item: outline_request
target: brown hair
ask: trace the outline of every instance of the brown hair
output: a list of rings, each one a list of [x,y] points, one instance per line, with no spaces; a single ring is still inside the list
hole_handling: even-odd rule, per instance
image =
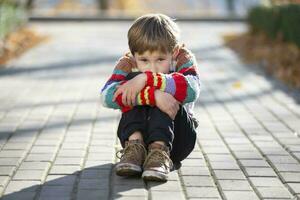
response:
[[[128,43],[130,50],[132,54],[137,53],[141,54],[147,51],[152,52],[158,50],[164,53],[172,52],[178,43],[179,41],[179,29],[176,23],[169,17],[163,14],[149,14],[138,17],[130,28],[128,32]]]

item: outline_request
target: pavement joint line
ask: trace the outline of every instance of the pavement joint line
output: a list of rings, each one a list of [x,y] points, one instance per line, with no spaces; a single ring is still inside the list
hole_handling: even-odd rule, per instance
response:
[[[79,104],[79,102],[77,102],[76,106],[73,110],[73,112],[71,116],[68,120],[69,120],[64,131],[64,133],[59,145],[58,146],[60,147],[58,147],[54,157],[53,162],[55,161],[62,146],[66,137],[68,128],[69,128],[74,117]],[[41,183],[40,187],[36,190],[36,194],[35,195],[34,200],[38,200],[40,196],[40,195],[43,185],[45,182],[49,173],[51,170],[53,166],[53,163],[50,162],[51,164],[49,168],[48,167],[47,175],[43,181]],[[52,111],[51,115],[50,113],[48,120],[55,109],[58,105],[59,104],[53,104],[55,105],[53,110]],[[74,174],[76,175],[76,179],[75,182],[77,181],[78,175],[79,174]],[[61,95],[60,98],[61,99],[63,95]],[[73,192],[72,194],[74,195]],[[74,188],[73,189],[74,191]]]
[[[223,192],[221,187],[219,183],[216,175],[214,171],[206,154],[199,140],[197,139],[196,138],[196,142],[202,154],[206,164],[206,166],[208,169],[210,174],[210,178],[212,179],[216,189],[217,189],[221,198],[222,199],[226,199],[225,194]]]
[[[260,149],[251,138],[247,135],[245,131],[236,120],[237,119],[234,119],[238,125],[241,129],[243,133],[249,140],[253,145],[260,153],[265,159],[267,162],[271,167],[274,171],[281,182],[288,190],[293,196],[296,196],[296,192],[286,183],[284,183],[284,181],[280,173],[270,159],[269,159],[267,155],[263,153]],[[298,162],[298,164],[300,163],[298,158],[292,154],[285,147],[270,131],[266,129],[265,125],[258,119],[256,117],[248,108],[248,107],[241,102],[252,115],[258,122],[259,124],[263,126],[275,141],[284,149],[289,153],[291,157],[295,158]]]
[[[31,150],[38,137],[47,123],[51,115],[50,113],[47,117],[47,119],[42,122],[45,124],[38,129],[37,133],[34,137],[33,141],[32,141],[30,146],[27,150],[26,155],[24,155],[21,161],[19,161],[17,166],[13,173],[10,177],[5,186],[5,188],[4,186],[1,194],[0,193],[0,198],[3,195],[9,183],[12,179],[12,177],[16,174],[22,163],[26,158]],[[30,113],[36,105],[38,103],[36,103],[31,110],[26,113],[26,116],[24,117],[22,122],[20,122],[18,127],[24,122],[29,115]],[[8,137],[7,142],[11,137],[13,133],[11,133],[9,139]],[[52,108],[51,113],[53,113],[54,109],[53,110]],[[15,131],[18,130],[17,126],[15,130]]]
[[[226,104],[222,103],[223,106],[225,110],[229,113],[231,117],[241,130],[243,134],[251,143],[255,148],[262,156],[267,162],[269,164],[276,174],[278,179],[281,181],[282,185],[284,185],[293,196],[296,196],[296,194],[290,186],[289,187],[287,183],[285,183],[280,175],[280,173],[273,164],[270,160],[267,155],[263,153],[260,149],[250,137],[246,134],[245,130],[236,119],[235,117],[228,108]],[[284,148],[280,142],[278,140],[270,131],[266,129],[265,125],[258,119],[248,107],[249,106],[245,105],[238,97],[238,99],[240,102],[249,113],[256,119],[258,123],[264,127],[271,136],[277,143]],[[256,188],[253,183],[253,188],[256,189]],[[228,93],[231,95],[232,95],[229,91]],[[252,181],[250,180],[248,181],[252,183]],[[295,156],[290,155],[293,157]],[[298,158],[297,161],[299,162]],[[241,161],[236,160],[239,162]],[[218,98],[217,101],[219,101]],[[248,180],[248,177],[247,178]]]
[[[230,153],[233,157],[235,161],[238,165],[241,171],[250,185],[253,190],[253,191],[257,196],[259,199],[263,199],[262,198],[259,192],[257,191],[255,186],[250,180],[247,176],[247,174],[244,170],[244,168],[243,166],[237,158],[235,154],[232,150],[231,148],[225,140],[223,136],[220,132],[219,128],[216,126],[211,116],[210,111],[209,113],[205,105],[203,105],[204,109],[209,117],[209,118],[212,122],[217,133],[221,139],[225,146],[226,146]],[[218,100],[218,99],[214,94],[214,92],[210,91],[214,97],[215,99],[218,104],[223,105],[222,107],[224,107],[224,105],[223,103]]]
[[[186,188],[184,184],[184,181],[182,176],[181,169],[178,169],[177,171],[179,178],[180,185],[182,190],[183,195],[185,199],[188,199],[188,194]]]
[[[9,136],[10,137],[6,138],[5,142],[1,148],[0,146],[0,151],[4,150],[3,149],[3,148],[11,137],[12,135],[25,120],[25,118],[29,115],[30,111],[31,110],[28,110],[25,115],[22,119],[14,129],[15,130],[9,133]],[[27,93],[31,90],[30,89],[29,87],[28,89],[23,92],[23,93],[19,95],[19,98],[20,100],[23,94],[24,96],[24,92],[26,94],[29,94]],[[5,114],[0,121],[0,123],[3,121],[9,112],[11,110],[7,110],[5,113]],[[14,108],[9,108],[12,109]],[[16,106],[15,104],[14,106]],[[1,193],[0,195],[1,197]]]
[[[87,160],[87,156],[89,152],[90,145],[92,141],[93,133],[94,135],[93,129],[97,120],[98,113],[100,113],[100,110],[99,110],[94,113],[93,112],[94,118],[92,124],[91,130],[90,131],[87,143],[88,143],[86,150],[85,148],[85,153],[83,157],[84,158],[82,164],[80,171],[74,176],[76,176],[73,188],[73,190],[71,198],[75,200],[78,193],[78,187],[80,179],[82,172],[82,171],[85,167],[86,162]],[[79,100],[78,105],[75,110],[74,113],[76,113],[77,109],[78,109],[80,102]],[[57,155],[59,152],[58,150],[58,152]],[[71,119],[70,121],[72,121]]]

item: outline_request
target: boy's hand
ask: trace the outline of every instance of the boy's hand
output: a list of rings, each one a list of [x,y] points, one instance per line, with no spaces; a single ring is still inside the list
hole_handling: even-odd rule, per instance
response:
[[[155,90],[155,97],[156,105],[160,110],[169,115],[172,120],[174,120],[179,109],[179,105],[180,103],[170,94],[163,92],[159,90]]]
[[[136,105],[136,97],[139,92],[144,88],[146,84],[147,78],[146,74],[142,73],[132,79],[126,82],[125,84],[118,86],[116,91],[114,94],[113,101],[115,101],[118,95],[122,94],[122,101],[123,105],[128,106],[132,106]]]

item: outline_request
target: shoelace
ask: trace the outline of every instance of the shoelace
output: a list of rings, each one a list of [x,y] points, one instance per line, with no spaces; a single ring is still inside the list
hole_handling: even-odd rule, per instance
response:
[[[143,167],[145,167],[145,166],[154,162],[158,162],[159,160],[159,163],[164,165],[167,169],[168,168],[172,169],[173,165],[173,164],[172,160],[171,160],[166,152],[162,150],[158,149],[152,149],[148,155],[144,163]],[[164,159],[166,159],[170,162],[170,166],[167,166],[164,161]]]
[[[137,162],[138,160],[138,159],[135,155],[140,153],[140,147],[142,147],[144,153],[144,157],[148,156],[147,155],[146,150],[144,146],[144,145],[137,143],[133,144],[130,144],[123,149],[117,151],[116,153],[116,157],[121,160],[122,158],[126,159],[130,158]],[[121,156],[119,155],[121,152]],[[132,151],[129,150],[132,149]]]

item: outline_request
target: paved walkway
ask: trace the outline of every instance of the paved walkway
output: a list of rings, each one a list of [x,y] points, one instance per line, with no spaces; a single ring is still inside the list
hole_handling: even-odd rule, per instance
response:
[[[196,106],[196,114],[200,121],[197,144],[192,154],[185,160],[181,169],[171,173],[169,183],[145,183],[140,179],[118,178],[113,172],[113,165],[116,161],[115,152],[119,147],[116,137],[116,130],[120,113],[100,107],[98,96],[99,90],[111,72],[115,61],[126,49],[126,33],[129,26],[127,22],[101,23],[65,23],[33,24],[39,31],[51,35],[50,40],[31,50],[19,59],[12,62],[10,68],[0,70],[0,191],[4,199],[68,200],[119,199],[127,200],[142,199],[226,199],[230,200],[281,199],[295,199],[300,196],[300,106],[296,104],[292,96],[283,90],[278,83],[268,79],[259,71],[254,68],[244,66],[230,50],[222,46],[221,34],[225,32],[242,31],[246,28],[239,24],[213,24],[181,23],[183,39],[198,57],[203,86],[201,97]]]

